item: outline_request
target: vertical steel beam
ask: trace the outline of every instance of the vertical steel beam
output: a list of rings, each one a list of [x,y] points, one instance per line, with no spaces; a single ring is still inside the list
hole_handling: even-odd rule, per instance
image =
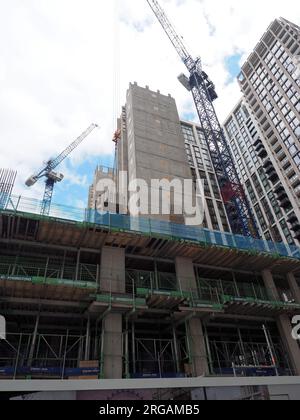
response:
[[[136,345],[135,328],[135,324],[133,320],[132,323],[132,353],[133,369],[133,373],[136,374]]]
[[[38,314],[36,320],[35,326],[32,339],[30,351],[28,361],[28,367],[31,367],[32,365],[34,354],[35,347],[37,338],[38,331],[40,318],[40,314]]]
[[[85,354],[85,361],[88,361],[90,356],[90,331],[91,327],[90,314],[88,317],[86,329],[86,337]]]
[[[180,369],[179,352],[178,345],[177,334],[175,326],[173,326],[173,338],[174,346],[176,367],[177,373],[180,373]]]
[[[75,279],[76,283],[79,279],[80,263],[81,254],[81,250],[79,249],[77,253],[76,271]]]

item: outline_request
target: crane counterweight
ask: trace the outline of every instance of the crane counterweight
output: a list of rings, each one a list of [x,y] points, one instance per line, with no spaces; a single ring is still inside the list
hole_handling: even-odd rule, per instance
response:
[[[39,179],[34,176],[30,177],[25,183],[25,184],[27,187],[31,187],[37,183],[38,180]]]

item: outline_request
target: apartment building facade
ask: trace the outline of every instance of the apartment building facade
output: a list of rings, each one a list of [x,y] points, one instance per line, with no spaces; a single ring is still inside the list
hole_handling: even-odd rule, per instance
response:
[[[285,19],[281,18],[274,20],[244,65],[238,79],[247,106],[239,104],[225,123],[225,130],[230,141],[249,194],[252,198],[260,228],[265,237],[277,240],[281,238],[287,242],[299,244],[300,235],[300,84],[299,62],[300,50],[300,28]],[[251,167],[252,163],[256,174],[251,174]],[[249,150],[242,151],[248,144]],[[239,146],[240,137],[243,145]],[[260,197],[260,203],[256,200]]]
[[[292,214],[300,216],[299,209],[296,200],[286,203],[283,208],[278,200],[277,191],[278,187],[283,185],[284,191],[288,191],[288,185],[284,180],[279,167],[274,159],[274,169],[269,175],[264,166],[264,162],[272,159],[272,153],[271,149],[263,145],[263,135],[259,128],[251,111],[245,101],[241,100],[236,106],[224,123],[224,131],[230,145],[231,150],[236,162],[236,166],[250,203],[262,238],[276,242],[285,242],[291,245],[300,243],[288,222]]]
[[[217,179],[208,148],[203,132],[199,125],[191,122],[181,121],[181,126],[185,144],[186,151],[188,158],[189,165],[191,169],[193,179],[200,179],[204,184],[205,206],[205,212],[204,227],[221,232],[231,232],[230,227],[223,201]]]

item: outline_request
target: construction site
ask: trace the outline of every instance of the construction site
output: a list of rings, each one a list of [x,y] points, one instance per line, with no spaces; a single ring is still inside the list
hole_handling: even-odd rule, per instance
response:
[[[232,235],[198,229],[199,240],[187,238],[192,234],[186,228],[166,223],[160,232],[153,225],[153,230],[137,232],[128,229],[126,216],[112,215],[100,224],[85,220],[78,222],[78,214],[69,211],[69,220],[32,214],[23,207],[29,204],[20,202],[20,210],[1,210],[1,312],[7,319],[7,339],[0,342],[0,371],[2,379],[60,379],[183,378],[207,376],[279,376],[300,375],[299,345],[291,336],[291,318],[300,312],[300,297],[297,275],[300,276],[300,259],[269,249],[267,243]],[[173,229],[167,235],[166,228]]]
[[[188,69],[190,76],[181,75],[180,80],[193,95],[200,122],[199,130],[204,136],[214,172],[216,193],[219,197],[225,227],[222,231],[200,226],[190,226],[175,215],[132,217],[122,199],[125,186],[119,187],[115,202],[108,197],[103,208],[97,210],[98,194],[95,184],[102,178],[118,179],[120,172],[127,171],[130,178],[142,178],[147,181],[154,178],[184,179],[198,177],[189,164],[175,100],[169,95],[131,84],[114,139],[116,146],[116,163],[113,169],[98,168],[89,195],[89,202],[84,210],[51,203],[55,183],[63,181],[63,175],[55,172],[57,167],[97,127],[94,123],[56,159],[50,160],[42,171],[28,179],[26,186],[31,187],[42,178],[46,178],[45,196],[41,201],[14,195],[13,189],[16,173],[7,171],[0,171],[0,313],[6,320],[6,338],[0,341],[0,382],[4,384],[1,390],[12,391],[14,381],[23,385],[14,391],[36,391],[34,383],[45,383],[44,391],[54,391],[50,383],[73,383],[72,391],[77,391],[77,399],[87,399],[94,394],[112,399],[128,389],[132,398],[158,399],[202,399],[198,391],[205,388],[216,389],[227,379],[237,379],[236,386],[242,389],[237,399],[265,399],[268,385],[280,385],[283,377],[286,385],[296,385],[291,378],[300,376],[300,346],[293,334],[293,319],[300,315],[300,248],[295,245],[261,239],[253,215],[251,204],[244,193],[231,153],[214,109],[213,102],[217,97],[214,85],[201,67],[201,63],[190,56],[157,1],[147,1]],[[114,386],[104,388],[105,381],[118,380]],[[214,381],[203,385],[205,379]]]

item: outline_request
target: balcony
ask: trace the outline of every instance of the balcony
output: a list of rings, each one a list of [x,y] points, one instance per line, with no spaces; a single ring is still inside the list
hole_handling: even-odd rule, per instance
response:
[[[295,223],[291,225],[291,231],[292,231],[297,234],[300,233],[300,224],[298,221],[296,222]]]
[[[290,164],[290,159],[287,157],[283,159],[280,163],[283,169],[286,170]]]
[[[272,171],[271,171],[267,174],[268,176],[269,181],[273,183],[273,184],[277,184],[276,183],[279,179],[279,178],[276,171],[275,170],[274,168]]]
[[[259,138],[254,144],[255,150],[258,156],[262,159],[266,158],[268,155],[266,150],[261,140]]]
[[[285,169],[285,173],[287,177],[289,177],[295,175],[295,173],[294,169],[291,165],[289,166]]]
[[[299,197],[300,199],[300,186],[299,186],[294,189],[296,190],[294,190],[298,198]]]
[[[300,185],[300,181],[299,176],[295,174],[290,180],[292,187],[294,188]]]
[[[276,152],[277,157],[280,161],[284,159],[286,156],[285,152],[282,148],[281,145],[278,145],[278,149],[275,149],[275,154]]]
[[[272,163],[269,159],[264,165],[264,168],[267,176],[270,181],[274,184],[279,180],[278,176]]]
[[[290,207],[291,205],[290,201],[286,192],[283,186],[281,184],[275,191],[276,196],[281,208],[286,209]]]
[[[269,180],[274,184],[278,181],[279,178],[277,173],[271,161],[271,160],[268,159],[263,166],[265,170]]]
[[[298,220],[297,216],[293,213],[287,220],[288,223],[292,225],[296,222],[298,222]]]

